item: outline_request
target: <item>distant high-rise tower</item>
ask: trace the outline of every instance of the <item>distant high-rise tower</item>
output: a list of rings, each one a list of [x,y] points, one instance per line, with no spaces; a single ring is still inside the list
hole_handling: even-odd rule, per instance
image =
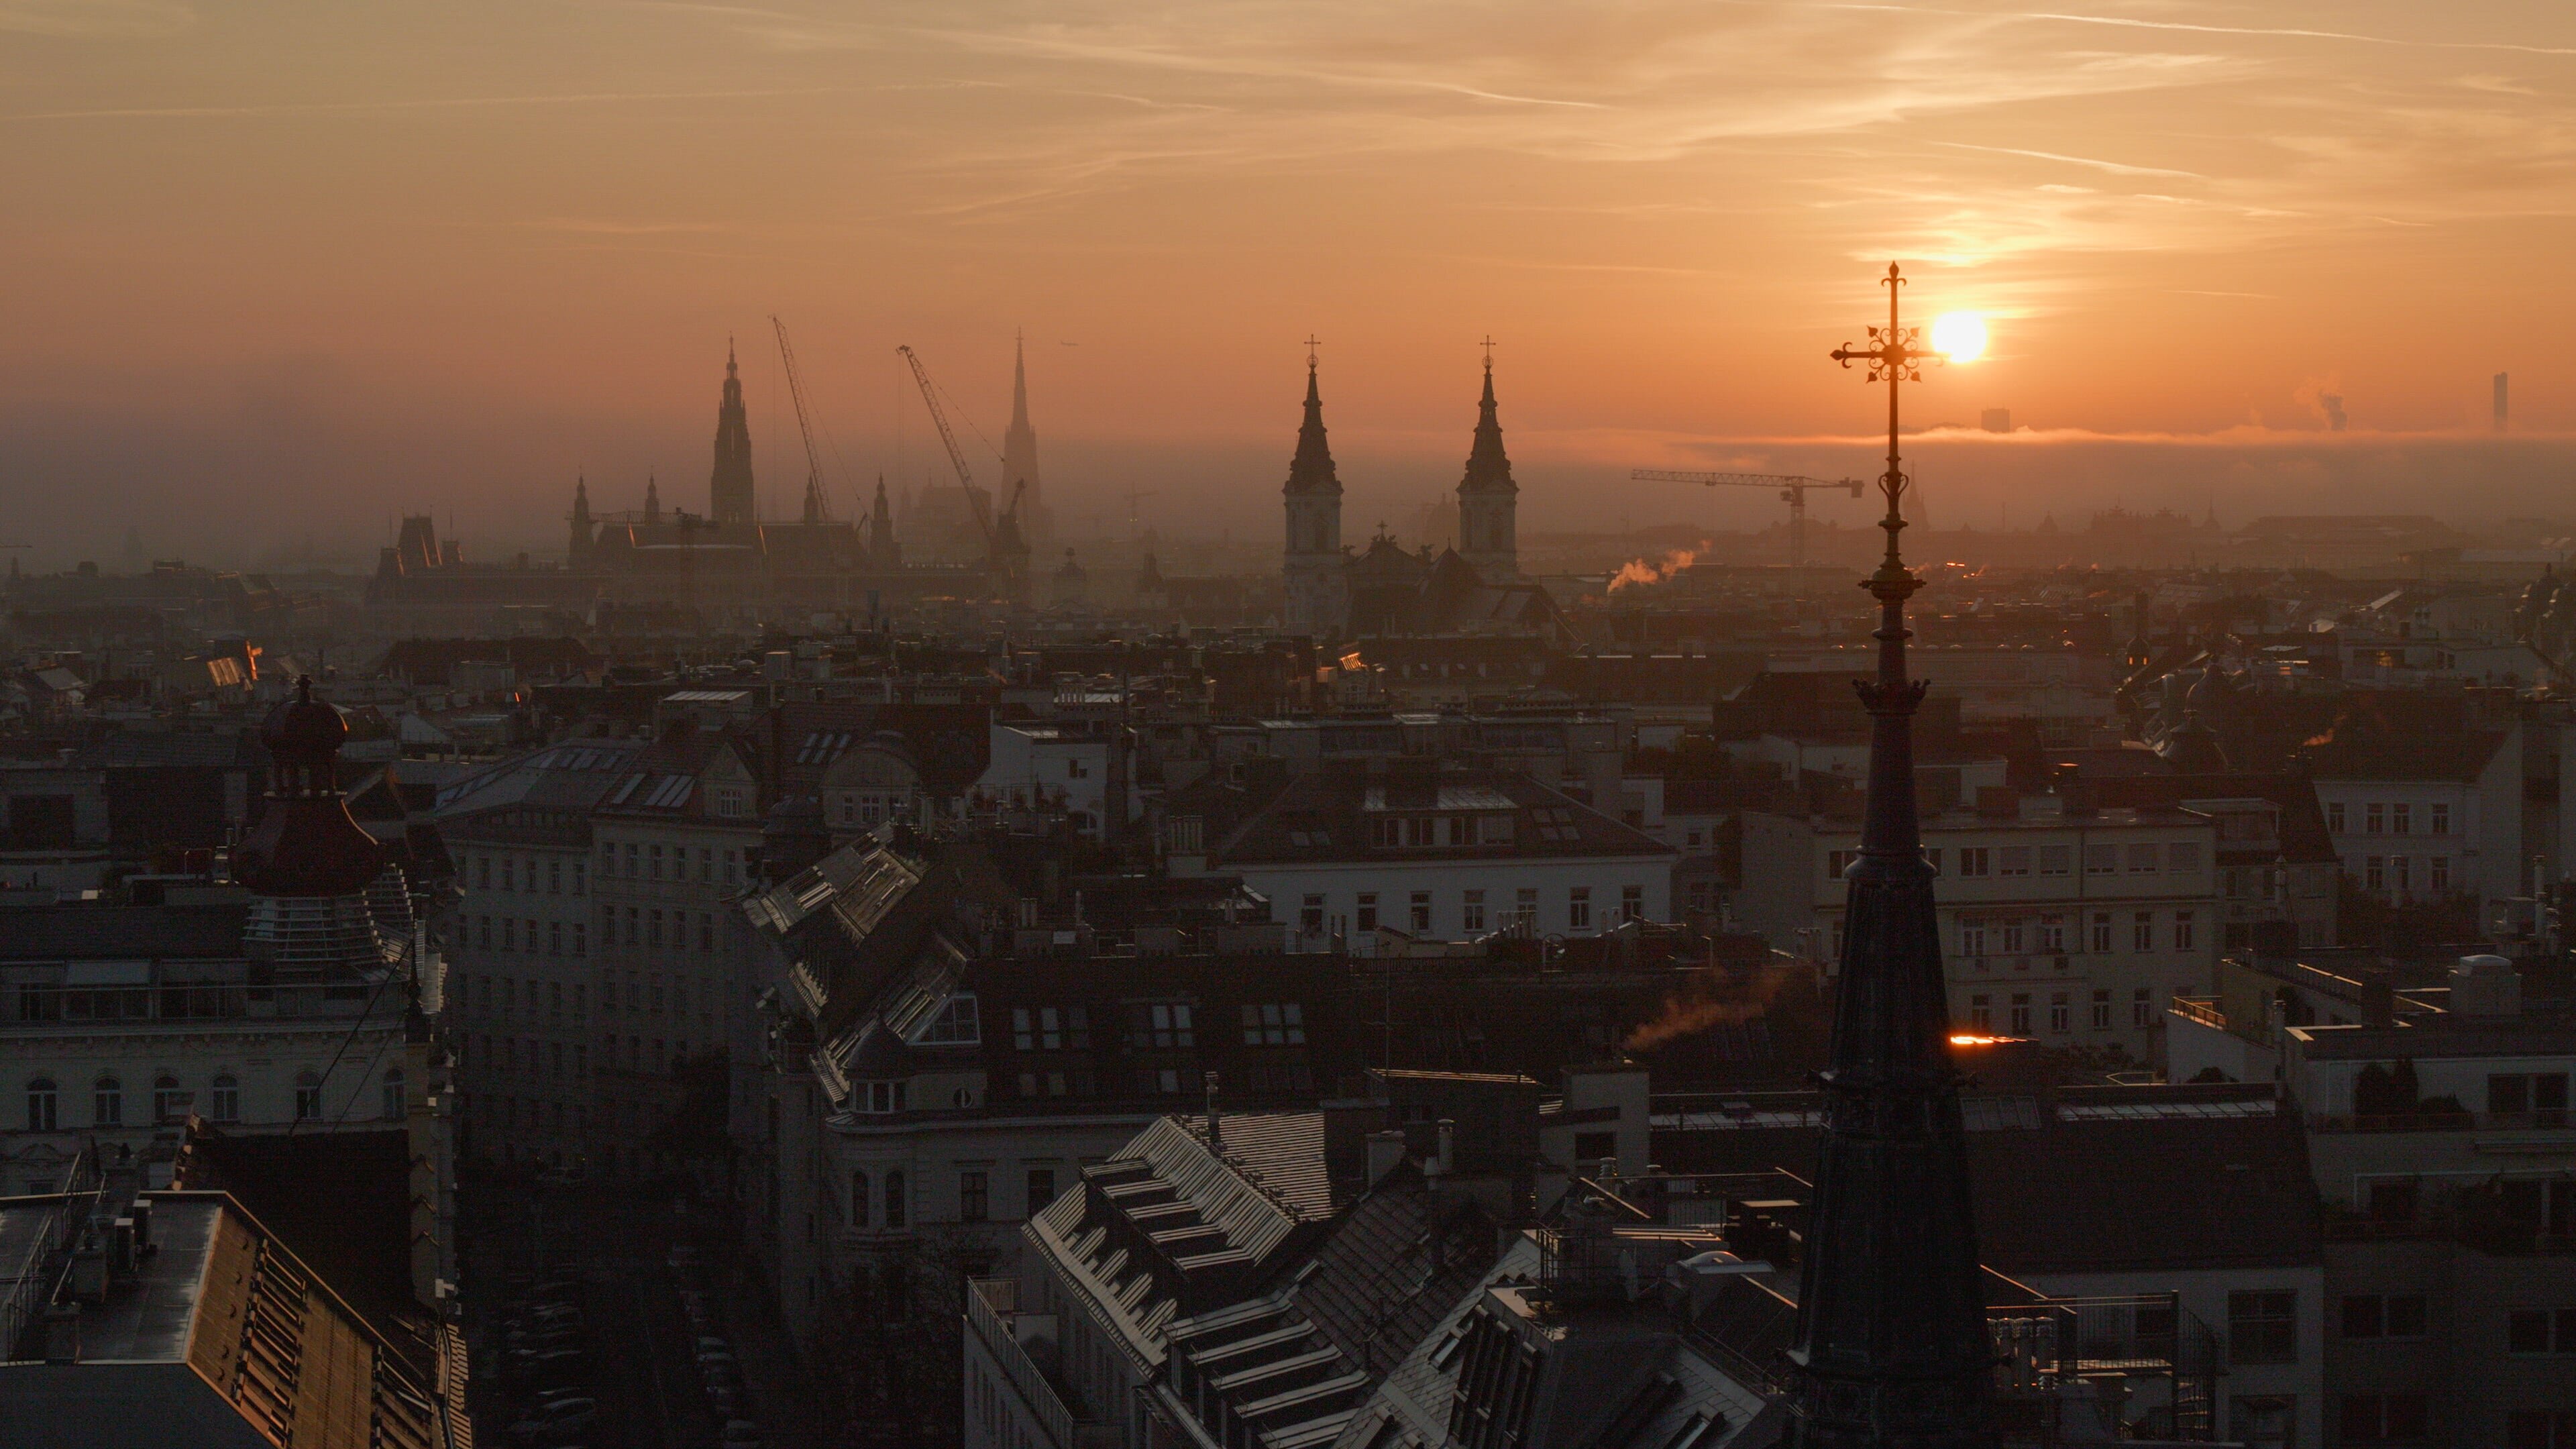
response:
[[[645,501],[644,513],[646,522],[657,524],[661,521],[661,509],[656,478],[648,474],[648,485]]]
[[[1499,428],[1490,349],[1486,355],[1479,418],[1462,480],[1457,489],[1461,555],[1487,582],[1506,582],[1518,578],[1516,542],[1516,487]]]
[[[1310,346],[1308,386],[1295,454],[1285,487],[1284,620],[1288,627],[1324,635],[1346,625],[1349,607],[1347,565],[1341,542],[1341,503],[1343,491],[1329,450],[1321,410],[1316,358]]]
[[[590,562],[594,545],[594,522],[586,492],[586,478],[577,478],[576,493],[570,517],[567,561],[570,566],[577,568],[585,566]]]
[[[735,355],[729,344],[726,377],[722,389],[710,487],[710,517],[716,524],[748,524],[756,520],[756,497],[746,413]]]
[[[2508,373],[2500,372],[2493,376],[2493,430],[2498,433],[2507,432],[2509,419],[2508,398]]]
[[[1038,543],[1049,531],[1040,481],[1036,435],[1029,419],[1023,338],[1015,338],[1015,355],[1012,415],[1004,437],[1001,485],[995,497],[1007,503],[1016,496],[1020,501],[1022,528]]]

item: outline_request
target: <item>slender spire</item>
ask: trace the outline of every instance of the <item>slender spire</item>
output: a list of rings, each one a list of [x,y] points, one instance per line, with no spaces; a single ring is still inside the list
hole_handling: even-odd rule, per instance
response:
[[[1496,394],[1494,389],[1491,342],[1488,338],[1478,422],[1460,487],[1460,493],[1494,493],[1513,494],[1517,492],[1499,425]]]
[[[1025,352],[1024,331],[1017,331],[1015,335],[1015,351],[1012,428],[1029,428],[1025,364]]]
[[[1009,498],[1026,493],[1026,511],[1021,526],[1035,539],[1048,532],[1040,476],[1036,434],[1029,415],[1023,339],[1016,337],[1012,415],[1003,439],[1003,475],[997,497]]]
[[[729,336],[725,382],[722,386],[710,481],[709,516],[716,524],[750,523],[756,514],[755,489],[747,415],[733,342]]]
[[[1927,686],[1907,676],[1905,602],[1920,586],[1898,549],[1907,480],[1899,453],[1898,384],[1919,379],[1922,363],[1935,359],[1899,321],[1896,296],[1903,279],[1891,265],[1889,322],[1866,349],[1842,348],[1835,359],[1868,363],[1870,380],[1889,387],[1884,558],[1864,586],[1880,605],[1878,677],[1857,687],[1874,726],[1860,857],[1844,872],[1849,882],[1828,1066],[1822,1074],[1826,1119],[1798,1303],[1789,1443],[1803,1449],[1980,1449],[1995,1442],[1991,1403],[1994,1354],[1988,1332],[1956,1070],[1949,1055],[1949,1020],[1931,867],[1921,850],[1910,724]]]
[[[1342,490],[1329,449],[1319,390],[1316,340],[1309,337],[1309,377],[1298,441],[1285,491],[1291,494],[1325,492],[1338,495]]]

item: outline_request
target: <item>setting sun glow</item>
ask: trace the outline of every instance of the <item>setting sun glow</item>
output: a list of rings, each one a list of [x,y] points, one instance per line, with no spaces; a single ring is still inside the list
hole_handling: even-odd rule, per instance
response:
[[[1985,351],[1988,339],[1987,330],[1983,317],[1974,313],[1955,312],[1943,314],[1935,319],[1931,328],[1931,341],[1934,349],[1943,354],[1952,362],[1971,362]]]

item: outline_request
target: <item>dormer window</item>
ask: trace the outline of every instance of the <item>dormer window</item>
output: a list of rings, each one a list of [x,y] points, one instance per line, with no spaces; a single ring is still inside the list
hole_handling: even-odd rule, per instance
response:
[[[962,993],[952,998],[915,1040],[919,1045],[980,1045],[980,1024],[977,997],[968,993]]]
[[[861,1081],[852,1083],[851,1103],[853,1112],[871,1115],[887,1115],[906,1111],[906,1082],[901,1080],[889,1081]]]

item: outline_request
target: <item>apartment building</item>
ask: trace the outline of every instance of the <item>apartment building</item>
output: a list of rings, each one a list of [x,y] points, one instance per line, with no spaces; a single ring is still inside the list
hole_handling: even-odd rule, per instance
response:
[[[2523,841],[2523,754],[2520,723],[2497,728],[2470,728],[2395,739],[2357,738],[2320,747],[2313,764],[2314,787],[2346,879],[2372,896],[2400,906],[2468,895],[2480,904],[2531,893],[2533,887]]]
[[[1953,1022],[1967,1032],[2033,1037],[2064,1047],[2116,1048],[2136,1061],[2158,1061],[2165,1004],[2177,993],[2204,988],[2215,967],[2219,936],[2216,819],[2200,809],[2125,808],[2067,813],[2057,799],[1998,800],[1989,791],[1987,811],[1946,811],[1923,819],[1924,849],[1941,876],[1937,891]],[[1747,811],[1742,818],[1743,884],[1735,899],[1736,924],[1781,948],[1833,963],[1839,957],[1846,886],[1842,875],[1858,850],[1859,820]]]

